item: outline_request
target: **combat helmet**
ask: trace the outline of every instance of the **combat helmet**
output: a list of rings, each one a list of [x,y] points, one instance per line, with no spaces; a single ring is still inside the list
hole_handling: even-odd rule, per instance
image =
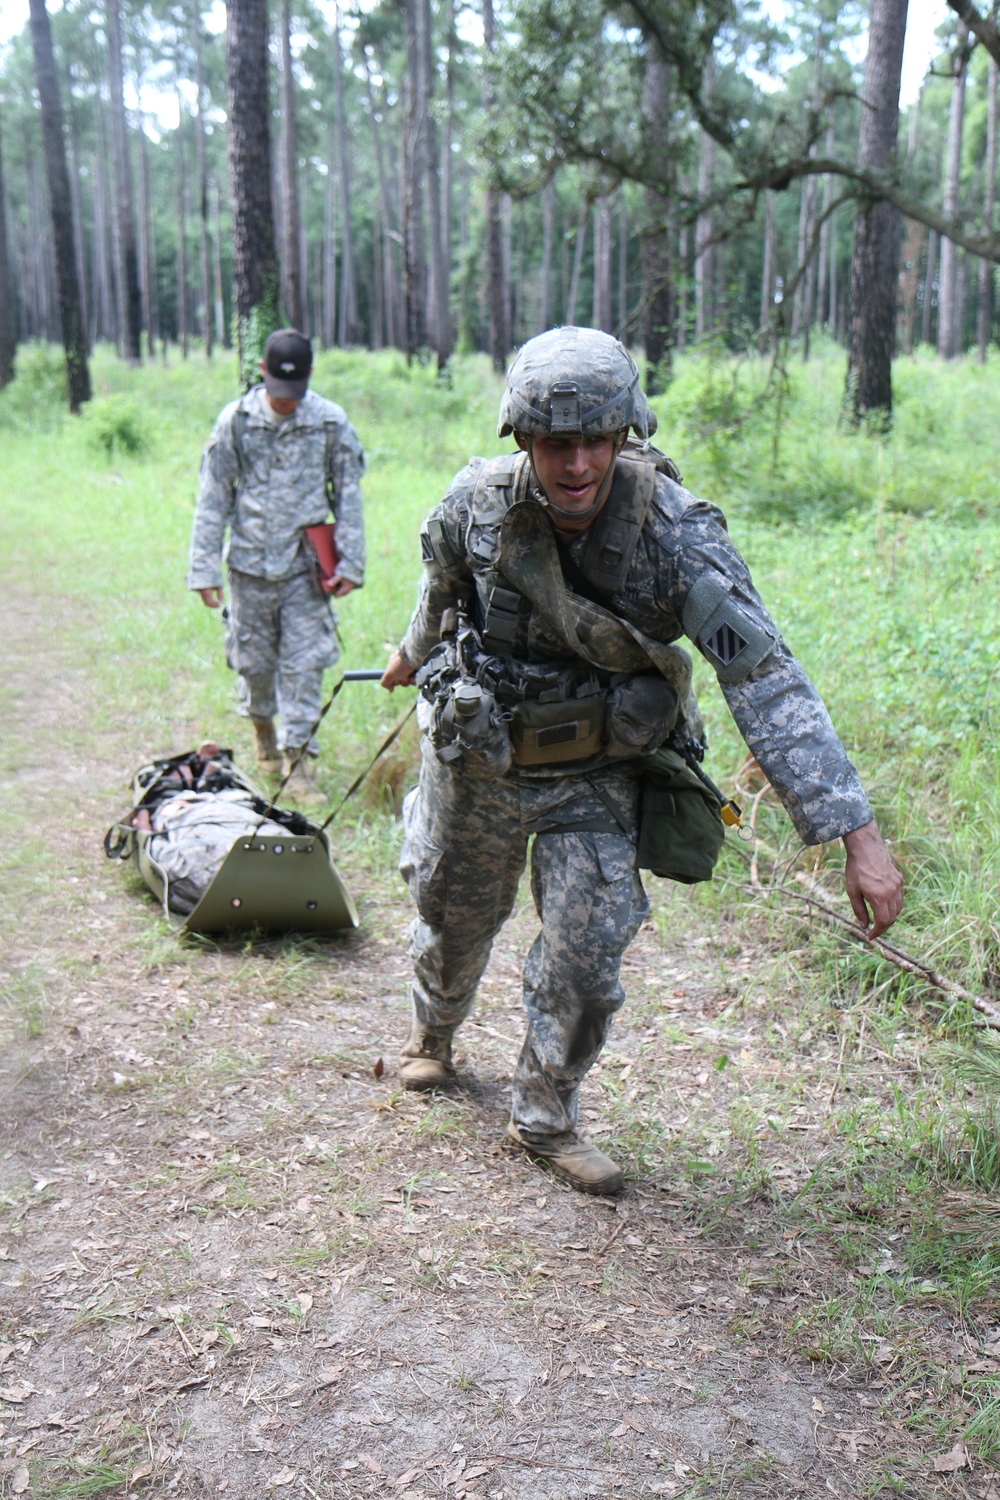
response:
[[[498,434],[502,438],[515,431],[528,438],[579,434],[586,437],[600,437],[626,431],[630,427],[642,441],[655,433],[657,422],[640,387],[638,367],[622,344],[610,334],[592,328],[565,326],[546,331],[522,345],[508,371],[499,413]]]

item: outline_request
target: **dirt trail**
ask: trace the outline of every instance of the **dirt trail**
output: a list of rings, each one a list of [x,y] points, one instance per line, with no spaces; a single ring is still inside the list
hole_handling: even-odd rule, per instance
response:
[[[102,829],[124,803],[127,771],[157,746],[135,744],[127,714],[103,719],[67,619],[54,641],[29,602],[2,596],[0,625],[7,647],[3,756],[7,834],[19,851],[19,875],[6,874],[6,944],[0,967],[11,1025],[0,1080],[4,1143],[0,1165],[0,1493],[47,1495],[109,1494],[505,1497],[858,1495],[891,1473],[901,1494],[987,1494],[985,1482],[933,1476],[901,1427],[879,1416],[880,1398],[836,1366],[816,1367],[787,1349],[794,1312],[820,1291],[824,1268],[789,1244],[752,1194],[700,1224],[685,1191],[651,1158],[618,1202],[586,1200],[502,1146],[507,1086],[519,1045],[518,964],[534,922],[524,905],[496,948],[454,1093],[437,1101],[405,1095],[395,1085],[394,1055],[403,1024],[406,907],[398,884],[351,869],[364,920],[354,937],[325,945],[179,946],[143,893],[99,852]],[[676,1137],[707,1102],[723,1116],[734,1086],[710,1061],[754,1048],[753,1014],[719,1013],[732,997],[701,933],[665,949],[650,924],[626,960],[630,1005],[586,1097],[589,1121],[614,1117],[617,1134],[639,1154],[654,1122]]]

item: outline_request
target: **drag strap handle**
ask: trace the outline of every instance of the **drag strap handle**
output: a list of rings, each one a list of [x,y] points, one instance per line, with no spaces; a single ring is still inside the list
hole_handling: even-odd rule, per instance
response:
[[[361,681],[380,681],[385,671],[385,667],[375,669],[360,669],[343,671],[342,678],[345,682]]]

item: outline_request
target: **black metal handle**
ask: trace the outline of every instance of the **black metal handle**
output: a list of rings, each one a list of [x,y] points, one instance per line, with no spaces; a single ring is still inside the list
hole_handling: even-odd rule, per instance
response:
[[[385,668],[379,668],[375,669],[365,669],[349,670],[342,672],[343,680],[348,682],[357,681],[380,681],[384,674]]]

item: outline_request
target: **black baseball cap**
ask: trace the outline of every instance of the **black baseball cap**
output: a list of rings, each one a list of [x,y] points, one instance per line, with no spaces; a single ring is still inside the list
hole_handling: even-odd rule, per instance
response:
[[[311,340],[296,329],[281,329],[271,333],[266,342],[263,357],[264,370],[263,377],[267,393],[281,399],[301,399],[306,392],[313,361]]]

